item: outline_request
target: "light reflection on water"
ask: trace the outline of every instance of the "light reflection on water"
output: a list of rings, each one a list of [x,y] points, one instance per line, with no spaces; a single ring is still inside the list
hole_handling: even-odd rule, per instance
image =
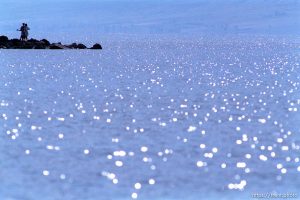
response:
[[[204,198],[221,199],[237,199],[248,197],[254,192],[295,192],[300,183],[297,178],[300,172],[299,153],[299,106],[300,102],[299,83],[299,55],[296,44],[271,40],[201,40],[192,43],[176,40],[172,42],[145,42],[130,43],[125,47],[100,51],[34,51],[0,50],[1,67],[0,78],[0,180],[0,198],[5,199],[194,199]]]

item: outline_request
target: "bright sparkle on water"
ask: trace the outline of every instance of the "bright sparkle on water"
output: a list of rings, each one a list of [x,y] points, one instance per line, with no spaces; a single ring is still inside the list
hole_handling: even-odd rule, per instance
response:
[[[0,126],[1,130],[0,149],[1,182],[0,198],[13,199],[20,197],[27,199],[43,199],[51,194],[56,199],[107,199],[199,199],[206,198],[245,199],[253,192],[296,191],[300,183],[297,178],[300,174],[299,157],[300,145],[299,134],[300,84],[299,47],[297,43],[284,40],[258,38],[250,39],[223,40],[203,39],[191,42],[178,40],[158,41],[126,42],[126,48],[119,47],[100,52],[88,51],[21,51],[0,51],[1,68],[0,77]]]

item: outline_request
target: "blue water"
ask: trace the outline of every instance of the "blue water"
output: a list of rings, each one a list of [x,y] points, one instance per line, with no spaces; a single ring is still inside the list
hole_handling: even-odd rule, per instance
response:
[[[300,178],[300,129],[299,124],[300,94],[299,90],[300,78],[299,44],[295,40],[278,38],[226,38],[170,39],[144,40],[104,43],[104,51],[78,50],[54,51],[44,50],[0,50],[0,199],[9,200],[43,200],[147,199],[165,199],[169,200],[190,199],[252,199],[251,194],[286,193],[293,193],[299,196]]]

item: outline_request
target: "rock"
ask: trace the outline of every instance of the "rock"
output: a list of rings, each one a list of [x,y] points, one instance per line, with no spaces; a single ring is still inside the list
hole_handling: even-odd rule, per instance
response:
[[[9,41],[7,36],[0,36],[0,46],[6,47],[8,43],[8,41]]]
[[[27,41],[25,42],[34,43],[39,43],[40,41],[32,38]]]
[[[70,45],[67,46],[72,49],[76,49],[78,45],[76,44],[78,43],[73,43]]]
[[[102,46],[99,44],[97,43],[93,45],[94,46],[89,49],[102,49]]]
[[[56,43],[52,43],[52,44],[47,40],[46,39],[38,40],[31,38],[30,40],[26,41],[21,41],[18,39],[10,39],[6,36],[0,36],[0,49],[85,49],[87,48],[84,44],[80,43],[79,44],[75,43],[73,43],[70,45],[64,45],[60,42]],[[101,45],[97,43],[90,49],[102,49]]]
[[[60,43],[54,43],[50,45],[49,48],[50,49],[70,49],[68,47],[63,45]]]
[[[19,47],[22,49],[33,49],[34,47],[34,43],[28,42],[23,42],[23,44]]]
[[[77,46],[78,49],[86,49],[87,47],[83,44],[79,43]]]
[[[8,48],[17,49],[15,48],[21,47],[23,42],[18,39],[12,39],[8,41]]]
[[[25,42],[25,46],[29,47],[27,48],[36,49],[44,49],[46,48],[46,44],[43,42],[38,40],[32,39],[29,40]]]
[[[0,36],[0,42],[8,42],[8,37],[6,36],[2,36],[4,35]]]
[[[41,42],[43,42],[46,46],[50,46],[50,42],[48,40],[44,39],[42,39]]]
[[[87,48],[84,44],[78,43],[80,44],[74,43],[70,44],[72,45],[65,45],[69,48],[74,49],[86,49]]]
[[[46,46],[44,45],[36,45],[36,47],[35,45],[33,49],[46,49]]]
[[[35,44],[33,48],[36,49],[46,49],[47,47],[47,46],[44,42],[40,41],[36,43]]]

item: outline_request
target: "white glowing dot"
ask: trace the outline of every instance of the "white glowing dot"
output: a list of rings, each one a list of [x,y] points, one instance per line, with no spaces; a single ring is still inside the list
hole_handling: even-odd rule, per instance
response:
[[[84,151],[84,154],[89,154],[90,151],[88,149],[84,149],[83,153]]]
[[[204,153],[204,157],[211,158],[213,157],[213,153]]]
[[[242,140],[236,140],[236,144],[240,145],[241,143],[242,145]]]
[[[43,175],[45,176],[47,176],[51,173],[47,170],[43,170]]]
[[[242,187],[246,186],[247,184],[246,180],[242,180],[240,183],[241,186],[242,184]]]
[[[115,165],[118,167],[122,167],[123,166],[123,162],[121,161],[115,161]]]
[[[172,150],[166,149],[165,150],[165,154],[169,154],[172,153]]]
[[[65,118],[61,117],[58,117],[57,120],[60,121],[65,121]]]
[[[58,139],[63,139],[64,135],[61,133],[59,133],[58,137],[60,138]]]
[[[263,124],[266,123],[266,119],[258,119],[259,122]]]
[[[277,163],[277,169],[281,169],[283,166],[283,165],[279,163],[278,165]]]
[[[132,193],[131,195],[132,199],[137,199],[138,195],[137,193]]]
[[[118,179],[115,179],[115,178],[111,181],[115,184],[119,183],[118,182]]]
[[[164,122],[160,122],[159,125],[165,127],[166,125],[166,123]]]
[[[276,153],[275,152],[271,152],[271,157],[275,157],[276,155]]]
[[[155,184],[155,180],[153,179],[149,179],[149,181],[148,181],[150,185],[154,185]],[[300,170],[300,167],[299,168]]]
[[[284,175],[287,171],[287,169],[283,168],[281,170],[282,175],[283,173]]]
[[[156,170],[156,166],[155,165],[151,165],[150,169],[152,170]]]
[[[282,151],[288,151],[289,149],[289,147],[287,146],[282,146],[281,150],[282,148]]]
[[[243,134],[242,136],[243,138],[241,139],[245,142],[248,141],[248,138],[246,134]]]
[[[246,163],[244,162],[239,162],[236,164],[237,168],[245,168],[246,167]]]
[[[222,163],[221,166],[221,168],[226,168],[227,164],[226,166],[226,163]]]
[[[28,150],[25,150],[25,154],[28,154],[26,155],[30,154],[30,150],[26,149]]]
[[[236,127],[236,131],[240,131],[242,129],[240,127]]]
[[[218,151],[218,150],[215,146],[212,150],[213,153],[217,153]]]
[[[235,188],[234,184],[230,183],[229,185],[228,183],[228,188],[230,189],[234,189]]]
[[[186,131],[191,132],[197,131],[195,130],[198,129],[194,126],[189,126],[188,130]]]
[[[247,154],[244,156],[248,159],[252,158],[251,157],[251,154]]]
[[[278,143],[282,143],[283,141],[283,139],[282,138],[278,138],[277,141]]]
[[[263,161],[267,161],[268,159],[266,156],[262,155],[261,156],[260,154],[259,159]]]
[[[60,177],[60,179],[64,180],[66,177],[66,175],[65,174],[61,174]]]
[[[137,188],[137,190],[141,189],[142,185],[139,183],[135,183],[135,185],[134,186],[136,190]]]
[[[107,119],[106,121],[107,123],[111,123],[111,119]]]
[[[272,146],[268,146],[268,150],[270,151],[274,148]]]
[[[245,173],[250,173],[250,169],[248,168],[246,168],[245,171]]]
[[[143,152],[147,152],[148,150],[149,149],[145,146],[142,146],[140,150]]]
[[[197,161],[197,167],[203,167],[204,165],[205,164],[201,161]]]
[[[116,176],[116,175],[112,173],[108,173],[107,176],[108,179],[113,180]]]
[[[299,171],[300,173],[300,166],[298,166],[297,171]]]
[[[46,148],[49,150],[53,150],[54,148],[55,147],[51,145],[47,145]]]
[[[114,156],[118,156],[122,157],[126,156],[126,152],[122,150],[120,151],[116,151],[114,152]]]
[[[200,148],[203,149],[207,146],[204,144],[200,144]]]

